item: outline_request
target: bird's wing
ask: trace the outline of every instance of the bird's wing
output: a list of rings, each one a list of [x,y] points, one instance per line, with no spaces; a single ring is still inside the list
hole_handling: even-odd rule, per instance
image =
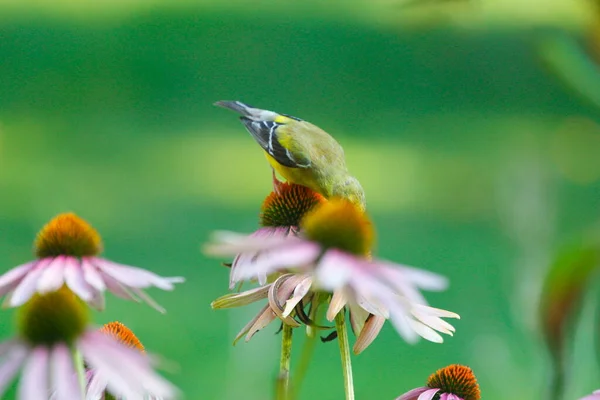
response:
[[[301,153],[292,151],[288,146],[284,146],[280,140],[282,139],[282,133],[281,128],[286,124],[273,121],[261,120],[256,120],[243,116],[240,118],[245,127],[262,148],[279,163],[284,166],[291,168],[308,168],[312,165],[310,159],[304,156]]]

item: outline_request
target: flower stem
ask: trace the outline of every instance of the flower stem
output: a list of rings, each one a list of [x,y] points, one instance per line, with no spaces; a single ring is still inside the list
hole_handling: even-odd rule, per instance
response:
[[[279,400],[290,400],[290,367],[292,344],[292,338],[293,328],[289,325],[283,323],[281,354],[279,375],[277,381],[276,398]]]
[[[354,392],[352,370],[350,354],[350,349],[346,325],[344,308],[336,315],[335,320],[336,328],[340,350],[342,369],[344,380],[345,395],[346,400],[355,400]]]
[[[293,399],[298,398],[299,392],[305,377],[316,347],[318,328],[311,326],[306,326],[306,339],[304,343],[298,366],[295,371],[294,387],[293,388]],[[309,312],[309,319],[313,321],[317,324],[319,323],[322,312],[320,305],[321,296],[319,292],[313,294],[312,305]]]
[[[82,399],[85,399],[86,395],[86,388],[87,384],[86,379],[83,358],[81,354],[77,349],[73,348],[72,350],[72,354],[74,365],[76,371]]]

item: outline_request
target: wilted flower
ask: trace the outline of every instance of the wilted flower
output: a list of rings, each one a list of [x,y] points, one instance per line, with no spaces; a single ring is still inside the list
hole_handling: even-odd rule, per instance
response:
[[[52,391],[57,399],[83,399],[84,392],[77,379],[74,352],[80,353],[88,366],[106,378],[109,389],[115,393],[122,393],[129,398],[138,398],[148,393],[167,398],[174,398],[177,389],[153,371],[147,358],[104,334],[88,328],[89,310],[67,287],[42,295],[34,295],[19,311],[19,336],[0,344],[0,398],[8,385],[21,369],[23,369],[17,395],[19,400],[48,400]]]
[[[173,290],[173,284],[183,282],[183,277],[161,277],[149,271],[139,268],[115,263],[98,256],[102,249],[101,238],[94,228],[73,213],[64,213],[54,218],[39,232],[35,244],[35,253],[38,259],[16,267],[0,276],[0,297],[7,295],[5,304],[14,307],[24,304],[36,293],[43,294],[58,290],[65,284],[83,300],[101,310],[104,306],[104,291],[108,290],[119,297],[136,301],[143,300],[159,311],[165,312],[156,302],[141,289],[154,286],[164,290]]]
[[[416,388],[400,396],[395,400],[433,400],[434,398],[440,400],[479,400],[481,397],[479,386],[475,376],[470,368],[465,366],[455,364],[444,368],[440,369],[430,376],[426,386],[422,387]]]
[[[259,239],[254,237],[226,232],[216,233],[215,242],[206,246],[206,253],[223,256],[254,252],[255,257],[238,260],[233,283],[242,280],[259,278],[259,281],[274,272],[284,270],[308,275],[311,279],[288,302],[282,316],[287,317],[297,301],[309,290],[333,293],[327,316],[330,321],[347,305],[353,310],[360,310],[364,319],[353,325],[361,329],[363,324],[369,328],[364,337],[359,337],[360,345],[354,349],[358,354],[372,341],[379,331],[384,320],[389,318],[399,333],[408,341],[413,342],[419,335],[433,342],[443,342],[442,338],[436,331],[452,335],[454,328],[441,317],[460,318],[456,313],[429,307],[418,289],[442,290],[448,285],[444,278],[430,272],[379,260],[371,260],[369,256],[373,239],[372,224],[357,207],[347,201],[334,199],[324,203],[307,214],[302,220],[300,236],[275,237]]]
[[[91,368],[87,373],[87,381],[86,400],[97,400],[122,399],[125,397],[115,396],[116,392],[110,391],[108,388],[109,383],[106,376],[103,376],[102,373]],[[100,330],[100,332],[117,341],[135,351],[145,354],[145,350],[142,344],[132,331],[123,324],[119,322],[112,322],[104,325]],[[147,400],[159,400],[163,399],[150,393],[144,398]]]

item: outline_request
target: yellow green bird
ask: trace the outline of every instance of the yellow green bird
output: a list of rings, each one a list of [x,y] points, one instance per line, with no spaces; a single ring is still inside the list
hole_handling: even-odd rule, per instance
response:
[[[218,101],[215,105],[235,111],[241,114],[241,121],[252,136],[265,152],[266,157],[273,168],[283,177],[290,182],[308,187],[327,198],[334,197],[339,197],[347,199],[364,210],[366,206],[364,191],[358,180],[348,173],[345,160],[344,151],[337,141],[326,132],[318,127],[308,122],[292,116],[255,108],[238,101]]]

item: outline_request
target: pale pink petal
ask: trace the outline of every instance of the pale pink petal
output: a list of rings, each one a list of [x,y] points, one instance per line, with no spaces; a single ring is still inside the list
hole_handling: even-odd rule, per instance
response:
[[[35,267],[37,260],[16,267],[6,272],[0,276],[0,297],[4,296],[7,293],[15,288],[24,277],[28,274],[31,269]]]
[[[65,262],[64,276],[66,285],[83,300],[87,302],[91,300],[94,294],[91,286],[85,281],[79,260],[73,257],[66,257],[64,262]]]
[[[408,319],[409,324],[416,333],[420,336],[429,341],[436,343],[443,343],[443,339],[441,335],[438,334],[435,330],[419,321],[409,318]]]
[[[442,291],[447,289],[449,283],[447,278],[441,275],[425,270],[384,261],[379,260],[374,263],[381,268],[381,272],[390,283],[395,284],[399,282],[410,282],[411,285],[414,285],[421,289],[433,291]]]
[[[100,271],[102,278],[105,283],[108,290],[115,295],[119,297],[127,300],[131,300],[137,302],[141,301],[125,287],[109,275],[104,273]]]
[[[417,400],[418,396],[430,389],[427,387],[421,387],[413,389],[397,398],[394,400]]]
[[[81,264],[84,274],[84,278],[87,283],[98,291],[103,292],[106,288],[105,283],[101,275],[97,270],[90,262],[89,258],[84,257]]]
[[[51,359],[52,379],[53,387],[56,391],[55,393],[58,399],[82,399],[82,393],[79,385],[77,376],[69,349],[63,344],[57,344],[52,351]]]
[[[448,394],[443,394],[440,396],[440,400],[463,400],[462,398],[457,395],[450,393],[446,393]]]
[[[292,297],[286,301],[285,308],[283,312],[283,316],[286,317],[290,315],[290,314],[298,304],[306,295],[309,291],[311,287],[312,283],[312,277],[304,277],[300,282],[295,288]]]
[[[45,258],[40,260],[32,270],[28,273],[14,290],[11,295],[9,303],[10,306],[15,307],[20,306],[27,302],[33,295],[36,292],[38,281],[45,269],[45,267],[53,260],[50,258]]]
[[[28,350],[26,346],[15,340],[2,343],[2,349],[0,352],[0,399],[8,386],[15,377],[22,365],[28,354]]]
[[[105,378],[100,375],[97,371],[93,370],[88,370],[87,375],[86,400],[104,400],[104,394],[107,388],[107,382]]]
[[[105,309],[105,297],[103,292],[100,292],[94,291],[92,295],[92,297],[88,302],[89,305],[93,308],[97,310],[102,311]]]
[[[403,310],[392,310],[390,317],[390,321],[398,333],[409,343],[414,343],[418,340],[418,336],[412,328],[411,324],[409,323],[409,319]]]
[[[328,309],[326,313],[326,317],[329,322],[333,321],[336,315],[343,309],[347,302],[347,298],[344,293],[342,289],[334,290]]]
[[[355,343],[353,347],[353,351],[355,354],[359,354],[367,348],[374,340],[378,335],[382,328],[386,320],[386,319],[380,316],[375,315],[371,315],[367,320]]]
[[[418,398],[417,400],[432,400],[439,391],[441,389],[429,389],[421,394]]]
[[[107,378],[109,392],[122,395],[128,398],[133,398],[137,395],[149,394],[160,397],[169,398],[175,398],[178,391],[172,384],[152,370],[148,357],[118,342],[110,337],[97,332],[87,332],[81,340],[80,343],[84,357],[100,373]],[[115,384],[114,379],[116,374],[120,374],[121,378]],[[122,380],[127,380],[126,386],[122,384]],[[132,391],[135,396],[130,396]]]
[[[266,298],[269,290],[270,285],[266,285],[260,287],[239,293],[228,294],[220,297],[211,303],[211,307],[214,309],[221,309],[237,307],[244,306]]]
[[[438,317],[461,319],[459,315],[453,312],[441,309],[419,304],[412,304],[413,312],[425,314]]]
[[[30,353],[25,363],[18,389],[17,399],[21,400],[47,400],[50,395],[48,384],[49,382],[49,350],[42,346],[33,349]]]
[[[149,295],[142,290],[137,288],[129,288],[129,290],[139,297],[141,300],[145,302],[157,311],[163,314],[167,311],[159,304]]]
[[[240,234],[226,231],[218,231],[213,233],[212,238],[212,242],[204,246],[203,250],[205,254],[213,256],[235,256],[242,253],[253,253],[266,250],[270,250],[278,246],[289,243],[290,240],[297,240],[293,236],[283,237],[272,236],[270,237],[264,237],[260,235],[256,236]]]
[[[242,336],[243,337],[254,325],[258,320],[267,310],[272,314],[274,314],[270,310],[270,309],[269,305],[266,305],[256,314],[254,318],[247,323],[239,332],[234,339],[233,343],[234,347]]]
[[[361,332],[367,319],[371,314],[358,305],[356,302],[353,301],[349,303],[350,313],[350,321],[353,332],[357,337]],[[382,317],[384,320],[386,319]]]
[[[46,266],[37,283],[37,293],[43,294],[56,291],[63,285],[64,281],[64,276],[65,260],[66,256],[57,256]]]
[[[600,400],[600,390],[597,390],[592,393],[592,394],[587,396],[580,399],[578,400]]]
[[[322,257],[315,271],[316,279],[316,284],[320,287],[328,291],[332,292],[344,286],[350,280],[352,273],[352,265],[356,262],[354,258],[347,254],[336,250],[328,250]]]
[[[143,288],[154,286],[163,290],[174,290],[173,282],[184,282],[184,277],[174,277],[164,278],[156,274],[144,269],[136,267],[119,264],[100,258],[94,258],[89,261],[107,274],[111,276],[116,280],[125,285],[130,287]]]
[[[431,316],[419,314],[416,314],[412,313],[419,321],[437,331],[452,336],[455,331],[455,329],[452,325],[438,317]]]
[[[275,314],[270,307],[266,307],[268,308],[258,317],[254,323],[249,329],[245,339],[246,343],[259,331],[265,327],[277,318]]]

